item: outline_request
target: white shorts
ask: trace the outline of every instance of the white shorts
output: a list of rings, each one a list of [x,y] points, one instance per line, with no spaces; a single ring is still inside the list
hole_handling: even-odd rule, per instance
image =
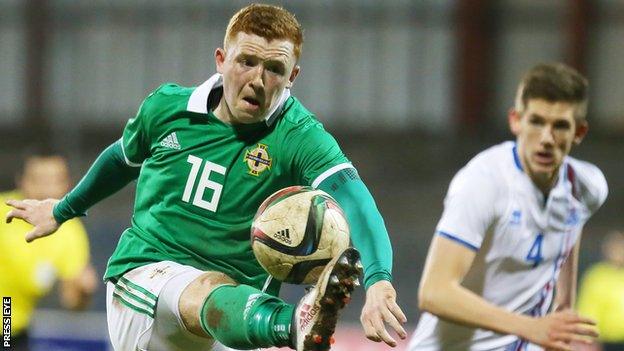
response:
[[[186,286],[205,272],[192,267],[169,261],[163,261],[136,268],[126,273],[115,284],[107,282],[107,318],[109,333],[113,347],[117,351],[220,351],[233,350],[222,345],[209,338],[197,336],[186,329],[179,314],[179,299]]]

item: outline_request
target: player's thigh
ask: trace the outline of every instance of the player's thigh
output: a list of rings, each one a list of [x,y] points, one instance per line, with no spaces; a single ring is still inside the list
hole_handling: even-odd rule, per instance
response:
[[[179,310],[182,322],[188,330],[197,335],[204,336],[208,336],[200,325],[200,315],[203,304],[207,298],[215,288],[225,285],[238,285],[235,281],[224,273],[218,272],[214,272],[208,271],[198,276],[184,288],[179,299]]]
[[[151,327],[153,323],[153,319],[148,312],[130,302],[123,299],[116,290],[114,283],[107,282],[107,320],[109,336],[113,347],[115,351],[128,350],[141,350],[138,346],[140,344],[139,340],[145,337],[145,334],[150,332]],[[147,345],[147,341],[141,343]]]
[[[125,350],[176,351],[211,350],[214,341],[200,329],[193,332],[187,327],[183,319],[190,319],[191,312],[187,312],[184,318],[180,310],[191,310],[191,305],[197,306],[199,311],[206,295],[216,286],[231,283],[231,279],[221,274],[206,273],[193,267],[178,264],[173,262],[164,261],[136,268],[126,273],[115,284],[108,282],[107,287],[107,317],[111,341],[115,349],[119,351]],[[195,310],[195,316],[199,317],[199,312]],[[200,323],[192,322],[193,326]],[[205,294],[200,292],[205,288]]]

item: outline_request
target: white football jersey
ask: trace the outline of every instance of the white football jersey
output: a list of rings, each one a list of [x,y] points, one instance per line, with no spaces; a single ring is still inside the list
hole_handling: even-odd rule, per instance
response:
[[[591,215],[600,207],[607,197],[608,189],[604,175],[596,166],[567,156],[561,166],[557,183],[546,198],[522,169],[514,142],[505,142],[481,152],[456,174],[449,187],[444,204],[444,211],[436,229],[436,233],[476,251],[476,258],[461,285],[479,295],[489,302],[513,312],[533,316],[543,316],[549,311],[553,298],[555,284],[562,266],[580,236],[582,228]],[[410,343],[409,351],[500,350],[508,351],[539,349],[512,335],[501,335],[491,331],[467,327],[442,320],[429,313],[423,313]]]

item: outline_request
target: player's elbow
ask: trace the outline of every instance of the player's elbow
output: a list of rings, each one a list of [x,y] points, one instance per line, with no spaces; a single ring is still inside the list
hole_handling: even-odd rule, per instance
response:
[[[435,297],[430,294],[424,293],[421,291],[418,295],[418,308],[422,311],[431,312],[429,313],[434,313],[436,301],[435,302]]]
[[[433,284],[425,284],[427,283],[421,285],[419,289],[418,296],[418,306],[421,311],[426,311],[430,313],[436,314],[438,312],[440,304],[442,303],[443,298],[440,293],[440,290],[436,288]]]

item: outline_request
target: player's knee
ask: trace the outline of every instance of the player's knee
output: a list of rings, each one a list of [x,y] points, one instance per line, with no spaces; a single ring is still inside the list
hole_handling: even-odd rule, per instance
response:
[[[180,307],[187,305],[193,305],[192,308],[200,307],[211,292],[216,288],[223,285],[238,285],[234,280],[224,273],[218,272],[206,272],[198,277],[189,284],[183,292],[180,298]]]
[[[224,273],[220,272],[206,272],[206,273],[197,278],[193,283],[199,284],[202,288],[211,290],[219,286],[224,285],[239,285],[236,281]]]
[[[220,272],[206,272],[194,280],[185,288],[180,297],[179,302],[179,309],[181,317],[187,328],[193,332],[200,335],[202,334],[199,322],[199,313],[206,299],[214,289],[224,285],[238,285],[232,278],[225,274]]]

